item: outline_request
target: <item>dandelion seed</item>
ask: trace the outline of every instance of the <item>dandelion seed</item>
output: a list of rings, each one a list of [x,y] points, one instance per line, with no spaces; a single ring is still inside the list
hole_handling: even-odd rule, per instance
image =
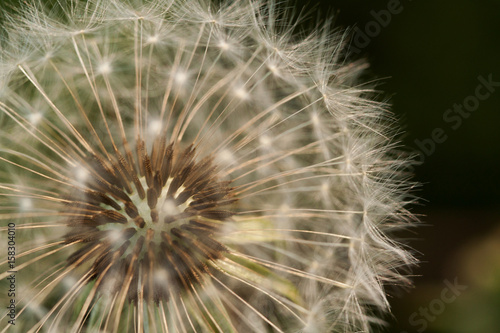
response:
[[[247,100],[249,97],[249,95],[246,90],[242,87],[237,87],[234,92],[236,96],[242,100]]]
[[[19,201],[19,209],[22,211],[27,211],[31,210],[33,205],[32,204],[32,200],[28,198],[21,198]]]
[[[9,311],[1,311],[1,332],[369,332],[373,323],[379,323],[374,309],[388,310],[384,285],[409,283],[402,273],[414,260],[404,248],[389,237],[392,230],[411,224],[414,219],[405,209],[411,184],[400,174],[407,162],[395,153],[394,123],[383,105],[371,99],[372,89],[355,81],[365,65],[343,58],[343,35],[325,28],[302,40],[291,33],[295,23],[286,21],[274,2],[228,1],[217,6],[204,0],[170,1],[73,0],[46,6],[41,1],[30,1],[5,21],[0,58],[0,202],[1,238],[6,239],[8,222],[16,225],[16,257],[17,283],[15,325],[8,324]],[[11,268],[4,254],[0,260],[0,277],[4,282]]]
[[[37,126],[43,118],[43,115],[39,112],[33,112],[35,113],[31,113],[28,118],[31,124],[35,126]]]
[[[175,78],[176,83],[178,83],[180,85],[184,84],[186,82],[188,78],[188,74],[184,73],[186,72],[179,71],[177,72],[176,72],[174,76]]]
[[[152,35],[147,38],[147,43],[151,44],[155,44],[159,42],[159,36],[157,35]]]
[[[230,48],[230,43],[229,45],[226,41],[222,40],[218,43],[219,48],[225,51],[229,50]]]
[[[105,62],[98,66],[98,72],[101,74],[110,74],[112,70],[111,64],[109,62]]]

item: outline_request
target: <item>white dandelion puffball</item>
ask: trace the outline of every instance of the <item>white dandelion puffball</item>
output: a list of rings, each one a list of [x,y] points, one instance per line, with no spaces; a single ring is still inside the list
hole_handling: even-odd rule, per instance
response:
[[[395,124],[384,104],[373,100],[377,93],[357,80],[366,65],[347,60],[346,34],[325,27],[308,35],[293,33],[297,24],[283,8],[272,1],[240,0],[215,4],[205,0],[73,0],[48,2],[31,0],[4,17],[0,53],[0,193],[2,310],[1,332],[369,332],[388,308],[385,286],[408,285],[406,268],[413,262],[411,254],[390,237],[393,231],[412,224],[414,219],[405,208],[411,186],[403,174],[407,161],[396,151]]]

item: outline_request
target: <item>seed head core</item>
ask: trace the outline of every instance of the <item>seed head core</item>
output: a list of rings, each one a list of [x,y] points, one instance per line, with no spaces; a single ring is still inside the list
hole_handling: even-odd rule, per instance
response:
[[[149,155],[144,140],[136,139],[136,151],[133,152],[124,144],[125,156],[116,148],[113,156],[100,156],[95,154],[89,159],[82,162],[81,169],[88,173],[83,182],[67,198],[69,231],[64,238],[68,244],[78,243],[84,245],[68,258],[67,264],[78,266],[90,263],[90,281],[94,279],[102,292],[118,293],[126,291],[129,302],[136,301],[140,292],[144,295],[144,299],[156,302],[168,299],[171,292],[190,288],[201,281],[205,273],[210,273],[210,262],[221,258],[228,249],[217,240],[217,235],[221,233],[226,222],[235,214],[229,209],[237,200],[229,181],[220,181],[217,167],[210,156],[197,160],[194,145],[182,149],[175,143],[167,144],[166,136],[160,136],[155,139]]]

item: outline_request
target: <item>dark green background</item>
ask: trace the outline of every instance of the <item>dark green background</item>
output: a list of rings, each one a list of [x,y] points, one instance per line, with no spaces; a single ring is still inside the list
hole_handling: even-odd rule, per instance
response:
[[[442,128],[446,136],[446,141],[435,145],[435,152],[424,158],[425,162],[415,168],[415,179],[423,185],[417,193],[422,199],[411,211],[421,215],[422,226],[401,236],[407,239],[422,262],[415,272],[415,287],[408,293],[390,288],[393,317],[388,318],[390,325],[379,332],[417,332],[421,325],[412,325],[409,320],[412,314],[440,299],[441,292],[446,288],[445,280],[466,284],[469,288],[426,323],[425,333],[500,332],[500,255],[500,133],[500,87],[486,100],[454,131],[443,119],[444,113],[456,103],[461,104],[467,96],[473,95],[479,83],[478,77],[492,75],[494,81],[500,82],[500,0],[401,0],[402,11],[391,16],[391,21],[369,40],[368,45],[353,53],[352,58],[366,58],[371,64],[367,78],[383,78],[379,87],[390,97],[394,112],[400,120],[405,132],[402,139],[411,151],[419,152],[415,140],[429,140],[434,129]],[[376,21],[373,13],[386,9],[391,0],[323,0],[306,2],[298,0],[292,5],[298,9],[304,7],[310,12],[311,21],[303,23],[305,28],[317,18],[335,17],[335,26],[356,27],[363,31]],[[472,271],[466,264],[473,253],[478,258]],[[18,2],[15,0],[0,0],[4,4]]]

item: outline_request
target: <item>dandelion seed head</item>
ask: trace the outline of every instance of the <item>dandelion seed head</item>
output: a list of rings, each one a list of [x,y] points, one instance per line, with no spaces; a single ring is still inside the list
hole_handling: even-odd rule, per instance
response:
[[[274,64],[272,64],[268,65],[269,70],[273,73],[273,74],[278,75],[279,73],[278,67]]]
[[[224,51],[228,51],[231,47],[231,45],[227,42],[224,40],[220,40],[217,45],[218,45],[219,48]]]
[[[269,148],[270,147],[272,143],[272,139],[268,136],[266,135],[262,135],[259,140],[260,140],[260,144],[265,148]]]
[[[228,150],[226,149],[222,150],[217,154],[217,160],[220,161],[221,164],[227,165],[231,165],[231,164],[236,162],[235,159],[234,155]]]
[[[181,85],[185,84],[189,77],[187,73],[179,70],[174,74],[175,82],[180,85]]]
[[[164,281],[168,281],[169,277],[168,270],[164,269],[156,269],[154,273],[154,279],[156,283],[160,284],[164,282]]]
[[[157,44],[160,40],[159,36],[157,35],[152,35],[147,38],[147,43],[150,44]]]
[[[316,127],[320,127],[321,124],[319,115],[315,112],[311,114],[311,120],[314,126]]]
[[[90,175],[88,170],[81,166],[74,166],[73,170],[74,178],[75,179],[77,184],[80,185],[82,185],[86,183],[89,178]]]
[[[104,62],[98,66],[98,72],[101,74],[110,74],[112,71],[112,67],[110,62],[108,61],[106,61]]]
[[[328,183],[328,181],[327,183],[326,181],[321,184],[321,190],[322,194],[327,195],[330,189],[330,187]]]
[[[108,234],[107,238],[111,244],[123,244],[125,240],[123,236],[123,233],[119,230],[121,229],[115,228],[117,229],[110,229]]]
[[[242,100],[248,100],[250,96],[249,94],[244,87],[236,87],[234,91],[235,96],[241,99]]]
[[[161,206],[161,212],[166,216],[173,216],[178,214],[182,212],[181,208],[176,205],[173,200],[168,199],[164,201],[164,202]]]
[[[29,198],[20,198],[19,201],[19,206],[20,210],[24,212],[32,210],[33,206],[33,203],[31,199]]]
[[[33,126],[37,126],[42,120],[43,118],[43,114],[40,112],[33,112],[27,116],[30,122]]]
[[[151,136],[156,137],[160,134],[163,127],[163,124],[161,120],[151,120],[148,127],[148,132],[151,133]]]
[[[414,260],[405,248],[390,238],[392,231],[413,223],[414,217],[405,209],[411,184],[401,173],[408,161],[395,150],[397,140],[394,120],[386,113],[387,105],[373,100],[373,86],[358,81],[365,64],[346,57],[343,33],[325,26],[309,36],[294,35],[296,24],[289,12],[274,1],[225,1],[215,4],[204,0],[170,1],[87,1],[56,1],[48,10],[42,1],[29,1],[4,22],[6,32],[0,52],[0,219],[16,222],[20,251],[19,274],[29,278],[23,289],[30,296],[19,300],[19,308],[27,307],[18,320],[20,331],[165,332],[368,332],[377,320],[374,309],[388,310],[385,285],[410,284],[403,272]],[[0,263],[2,279],[8,275],[8,266]]]

